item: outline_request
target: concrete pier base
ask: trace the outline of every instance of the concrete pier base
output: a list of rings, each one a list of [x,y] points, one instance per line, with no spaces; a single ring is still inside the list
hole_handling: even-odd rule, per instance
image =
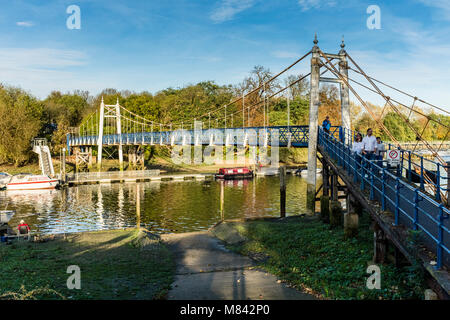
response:
[[[342,207],[341,203],[338,201],[333,201],[335,200],[331,201],[330,210],[330,223],[332,227],[337,227],[342,225],[343,216]]]
[[[344,237],[345,239],[352,238],[356,237],[358,233],[359,218],[358,214],[357,214],[353,212],[348,212],[344,214]]]
[[[323,195],[320,200],[320,219],[325,223],[330,223],[330,200],[328,196]]]

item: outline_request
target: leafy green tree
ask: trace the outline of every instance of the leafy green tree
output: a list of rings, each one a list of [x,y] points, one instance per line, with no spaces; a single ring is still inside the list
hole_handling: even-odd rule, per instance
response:
[[[25,164],[32,158],[31,145],[32,139],[38,135],[42,125],[42,118],[44,106],[42,102],[39,101],[21,89],[10,87],[0,87],[0,161],[4,163],[12,163],[18,166]]]

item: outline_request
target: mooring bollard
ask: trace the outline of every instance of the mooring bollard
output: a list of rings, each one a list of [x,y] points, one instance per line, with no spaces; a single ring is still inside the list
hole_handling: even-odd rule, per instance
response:
[[[286,216],[286,167],[284,166],[282,166],[279,168],[280,172],[280,217],[283,218]]]
[[[220,192],[220,209],[221,221],[224,221],[224,181],[221,181],[220,184],[221,187]]]

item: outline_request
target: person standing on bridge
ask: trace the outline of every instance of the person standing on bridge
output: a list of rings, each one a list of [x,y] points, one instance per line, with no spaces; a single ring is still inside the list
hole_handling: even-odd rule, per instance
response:
[[[362,141],[362,135],[359,133],[356,134],[355,140],[352,146],[352,152],[354,152],[359,155],[361,155],[364,148],[364,145]]]
[[[375,156],[377,151],[377,141],[375,137],[374,135],[373,137],[373,131],[370,127],[367,131],[367,135],[362,140],[364,147],[362,152],[364,156],[369,162],[370,163],[370,161],[375,160]],[[370,164],[369,165],[370,168]]]
[[[386,149],[384,144],[381,139],[381,137],[377,137],[376,139],[377,143],[376,150],[376,155],[377,165],[383,168],[383,162],[384,154],[386,153]]]
[[[359,170],[359,168],[361,163],[362,156],[361,155],[364,148],[364,145],[362,141],[362,135],[359,133],[358,132],[353,143],[351,151],[355,153],[356,158],[356,162]]]
[[[323,130],[326,132],[324,133],[330,134],[331,124],[330,119],[329,121],[329,116],[326,116],[326,117],[322,124]]]

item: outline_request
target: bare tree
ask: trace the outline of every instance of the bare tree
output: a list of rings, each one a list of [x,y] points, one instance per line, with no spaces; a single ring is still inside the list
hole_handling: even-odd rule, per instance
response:
[[[304,76],[301,74],[298,75],[290,75],[285,78],[284,83],[286,87],[289,86],[291,87],[286,90],[289,96],[289,98],[293,100],[297,97],[303,97],[309,94],[309,81],[305,79],[301,80],[300,79]],[[289,85],[294,84],[291,86]]]

